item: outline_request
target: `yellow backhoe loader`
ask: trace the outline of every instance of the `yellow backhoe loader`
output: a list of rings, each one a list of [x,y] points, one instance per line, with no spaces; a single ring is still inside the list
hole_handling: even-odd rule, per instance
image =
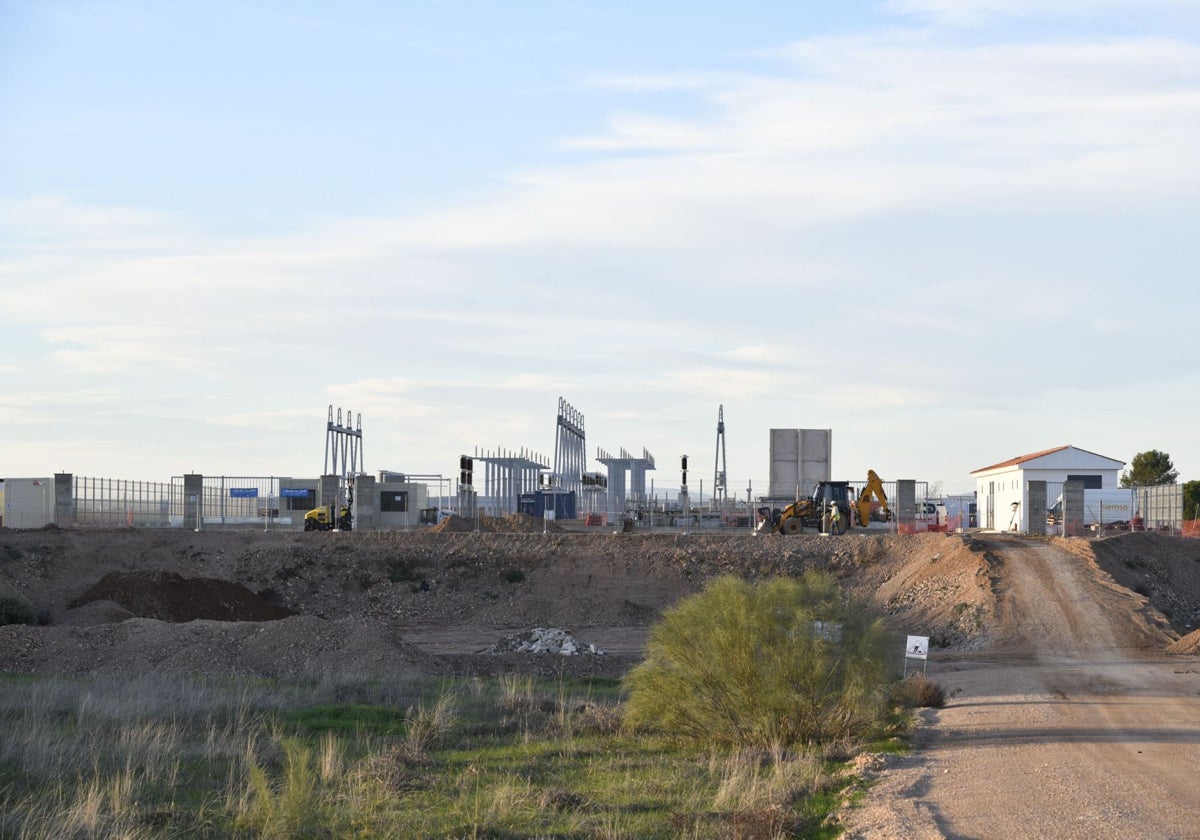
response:
[[[800,534],[805,528],[816,529],[823,533],[842,534],[851,527],[863,527],[871,521],[887,521],[891,519],[891,511],[880,479],[874,471],[869,469],[867,483],[856,500],[849,481],[823,481],[816,484],[810,497],[798,500],[782,508],[761,507],[757,510],[762,519],[758,533]]]

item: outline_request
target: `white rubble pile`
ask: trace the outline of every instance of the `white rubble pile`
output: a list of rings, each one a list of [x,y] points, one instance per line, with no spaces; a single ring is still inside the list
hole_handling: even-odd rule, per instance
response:
[[[483,652],[491,654],[506,653],[552,653],[566,656],[581,655],[602,655],[607,652],[594,644],[586,644],[574,638],[570,631],[559,628],[535,628],[529,631],[508,636],[497,643],[486,648]]]

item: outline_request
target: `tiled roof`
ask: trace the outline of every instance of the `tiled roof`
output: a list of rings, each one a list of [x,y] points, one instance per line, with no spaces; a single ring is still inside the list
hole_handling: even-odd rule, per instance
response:
[[[972,471],[972,475],[979,473],[986,472],[1002,468],[1011,467],[1061,451],[1072,448],[1076,448],[1069,445],[1064,445],[1041,451],[1020,456],[995,464]],[[1086,454],[1095,455],[1096,457],[1107,458],[1103,456],[1084,450],[1077,450]]]

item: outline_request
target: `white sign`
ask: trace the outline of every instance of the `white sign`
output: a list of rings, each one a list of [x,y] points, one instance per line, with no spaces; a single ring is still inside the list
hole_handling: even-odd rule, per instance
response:
[[[927,659],[929,647],[929,637],[925,636],[918,636],[908,635],[906,643],[906,658],[925,660]]]

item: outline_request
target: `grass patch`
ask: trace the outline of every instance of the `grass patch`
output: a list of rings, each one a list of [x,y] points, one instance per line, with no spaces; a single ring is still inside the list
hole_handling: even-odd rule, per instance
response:
[[[283,723],[304,733],[313,734],[334,733],[340,735],[351,735],[359,733],[398,737],[404,734],[406,717],[403,711],[388,707],[350,704],[346,705],[325,704],[318,706],[287,711],[281,717]]]
[[[37,837],[208,838],[400,837],[411,838],[720,838],[833,837],[823,818],[840,803],[845,781],[826,757],[805,751],[735,751],[708,747],[660,734],[635,733],[619,726],[624,700],[619,681],[608,679],[542,679],[513,675],[465,680],[279,681],[255,679],[193,679],[160,675],[119,680],[0,677],[0,838]]]

